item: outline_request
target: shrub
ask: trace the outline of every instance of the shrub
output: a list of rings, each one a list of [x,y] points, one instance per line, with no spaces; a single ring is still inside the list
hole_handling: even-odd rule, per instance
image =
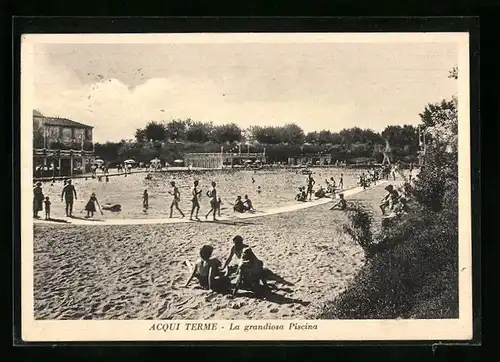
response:
[[[344,231],[351,236],[354,241],[355,241],[367,252],[371,246],[373,242],[373,235],[371,229],[373,218],[371,211],[363,206],[361,203],[353,203],[350,207],[348,212],[348,216],[349,224],[343,227]]]

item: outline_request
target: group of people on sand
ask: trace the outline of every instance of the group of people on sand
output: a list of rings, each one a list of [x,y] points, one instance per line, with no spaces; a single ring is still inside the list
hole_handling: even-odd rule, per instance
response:
[[[222,201],[217,193],[216,182],[211,182],[211,189],[206,192],[207,197],[210,199],[210,209],[205,216],[206,220],[210,214],[213,214],[213,220],[217,222],[216,215],[220,216],[220,212]],[[194,214],[194,219],[199,220],[198,214],[200,209],[200,198],[202,191],[199,187],[199,181],[195,179],[191,192],[191,200],[192,206],[189,220],[193,220],[193,216]],[[174,207],[181,215],[181,219],[185,217],[185,215],[179,206],[180,198],[180,193],[179,189],[174,181],[171,181],[172,190],[167,192],[173,197],[170,206],[170,218],[174,217],[173,216]],[[147,191],[145,189],[143,205],[147,205]]]
[[[343,173],[340,174],[338,186],[334,177],[330,177],[330,179],[325,179],[326,187],[320,186],[314,192],[314,187],[316,182],[312,175],[312,172],[309,172],[306,181],[306,187],[299,187],[299,191],[295,198],[296,201],[304,202],[308,200],[312,200],[313,193],[316,198],[323,198],[330,194],[334,195],[338,190],[342,190],[344,188]]]
[[[188,260],[186,263],[191,269],[189,277],[185,285],[186,288],[195,277],[202,288],[222,293],[228,292],[232,289],[232,297],[236,296],[239,289],[248,289],[257,294],[261,294],[268,289],[266,274],[266,270],[262,261],[256,256],[251,247],[244,243],[243,239],[239,234],[233,238],[233,244],[226,260],[223,265],[219,259],[212,257],[214,249],[211,245],[203,245],[199,252],[199,258],[193,266]],[[239,261],[236,268],[231,268],[229,265],[234,257],[238,257]],[[234,286],[231,285],[231,280],[233,276],[235,277]]]
[[[33,218],[39,218],[38,213],[45,209],[45,220],[51,220],[51,205],[52,203],[49,196],[44,196],[42,187],[42,183],[38,180],[33,190],[34,197],[33,198]],[[63,179],[64,184],[61,195],[61,203],[64,199],[65,205],[65,212],[67,217],[73,217],[73,209],[74,201],[77,200],[77,193],[71,179]],[[90,196],[89,200],[85,206],[84,210],[87,211],[87,218],[93,217],[96,210],[96,204],[99,209],[100,213],[103,214],[101,207],[94,192],[92,192]]]

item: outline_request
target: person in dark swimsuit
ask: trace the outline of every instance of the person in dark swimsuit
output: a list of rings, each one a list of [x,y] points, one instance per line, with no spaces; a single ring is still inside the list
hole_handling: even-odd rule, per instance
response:
[[[77,199],[77,195],[75,187],[72,184],[72,182],[69,178],[66,182],[66,184],[63,188],[61,196],[61,201],[65,198],[66,209],[65,207],[66,212],[66,216],[70,217],[72,216],[73,206],[73,201]]]
[[[41,189],[42,183],[37,181],[36,185],[33,190],[33,195],[34,193],[33,200],[33,217],[35,218],[39,218],[38,213],[43,210],[43,205],[44,197],[42,187]]]
[[[232,259],[235,255],[238,259],[241,259],[241,257],[243,249],[247,248],[248,246],[243,242],[243,238],[239,235],[236,235],[233,239],[233,245],[231,248],[230,253],[224,264],[222,268],[222,270],[226,270],[232,260]]]
[[[309,174],[307,182],[307,189],[306,193],[309,195],[309,200],[313,199],[312,198],[313,192],[313,187],[316,182],[315,181],[311,174]]]
[[[342,193],[340,194],[339,195],[339,201],[330,208],[330,210],[338,209],[341,210],[346,210],[347,208],[347,203],[344,197],[344,194]]]
[[[96,193],[92,193],[90,198],[87,204],[86,203],[85,209],[87,212],[87,216],[85,217],[89,218],[94,216],[94,212],[96,212],[96,203],[102,215],[102,212],[99,203],[95,194]]]
[[[143,207],[144,209],[148,209],[149,205],[149,198],[148,191],[146,190],[144,190],[143,197]]]
[[[202,191],[198,189],[199,181],[195,179],[194,184],[192,191],[192,207],[190,216],[190,220],[193,220],[193,214],[196,209],[196,213],[195,217],[197,221],[198,219],[199,221],[198,214],[200,207],[199,201],[199,197]]]
[[[233,207],[233,211],[242,213],[246,211],[245,207],[242,200],[241,196],[238,196],[235,203]]]

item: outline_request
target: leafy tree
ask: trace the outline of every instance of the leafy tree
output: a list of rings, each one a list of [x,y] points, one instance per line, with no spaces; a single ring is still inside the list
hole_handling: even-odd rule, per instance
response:
[[[314,131],[312,132],[307,133],[306,138],[305,136],[305,141],[308,143],[313,144],[317,144],[319,141],[319,136],[318,132]]]
[[[328,130],[323,130],[318,133],[317,143],[320,144],[325,144],[332,143],[332,133]]]
[[[419,114],[424,125],[426,127],[442,126],[443,125],[452,126],[458,129],[457,100],[455,96],[451,100],[447,100],[443,99],[440,103],[429,103],[425,108],[423,112]]]
[[[242,132],[241,128],[237,125],[233,123],[229,124],[221,125],[214,127],[213,134],[213,139],[215,142],[220,144],[225,143],[230,143],[237,142],[242,140]]]
[[[186,121],[178,120],[171,120],[171,121],[167,123],[165,129],[166,129],[166,133],[169,139],[173,141],[182,141],[186,139],[187,122]]]
[[[282,132],[280,132],[279,128],[270,126],[266,127],[254,126],[256,127],[252,127],[252,135],[254,139],[258,142],[262,144],[277,144],[281,143],[282,139]]]
[[[146,142],[150,140],[157,141],[164,141],[167,135],[166,128],[164,124],[155,121],[151,121],[146,124],[145,129],[140,129],[136,130],[135,137],[138,143],[142,143]]]
[[[281,134],[281,141],[282,143],[293,144],[301,144],[303,143],[305,139],[305,135],[303,131],[298,125],[291,123],[278,128]]]
[[[138,128],[140,129],[137,129],[134,135],[137,143],[142,144],[143,144],[149,141],[147,137],[145,129],[144,129]]]
[[[212,123],[192,122],[189,126],[186,132],[186,140],[190,142],[200,143],[204,143],[209,141],[212,136],[213,128],[214,128]]]

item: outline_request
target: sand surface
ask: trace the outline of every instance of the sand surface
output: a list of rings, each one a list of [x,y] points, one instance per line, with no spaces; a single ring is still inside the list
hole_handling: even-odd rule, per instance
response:
[[[361,249],[341,231],[342,225],[347,219],[344,212],[327,210],[332,204],[325,204],[302,210],[247,220],[224,221],[220,223],[202,223],[117,226],[95,225],[87,226],[38,224],[34,226],[34,306],[36,319],[285,319],[312,318],[325,300],[335,298],[356,274],[364,263],[364,255]],[[235,299],[197,288],[195,281],[187,289],[183,286],[189,274],[184,262],[187,258],[194,262],[202,245],[209,244],[215,247],[214,256],[224,261],[229,251],[232,237],[241,234],[269,269],[280,277],[269,282],[274,292],[266,299],[256,298],[252,293],[242,290]],[[382,185],[352,196],[349,200],[362,200],[373,208],[384,193]]]

